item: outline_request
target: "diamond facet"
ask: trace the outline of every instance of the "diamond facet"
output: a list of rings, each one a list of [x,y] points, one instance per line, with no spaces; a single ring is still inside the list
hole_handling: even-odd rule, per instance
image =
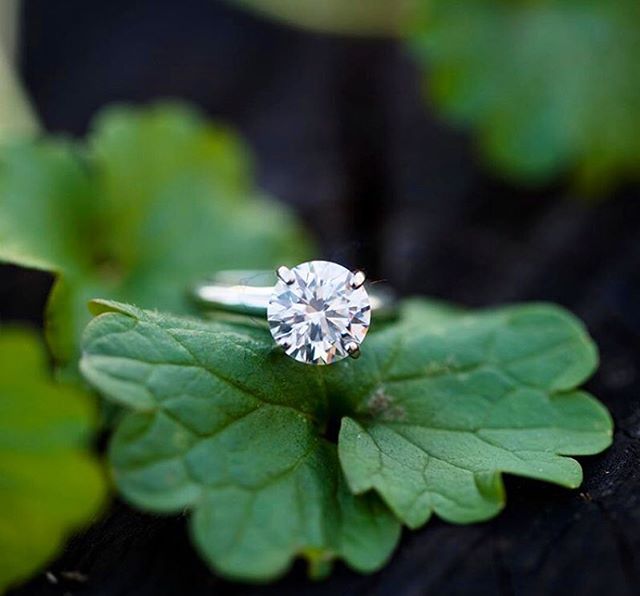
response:
[[[269,302],[267,314],[271,332],[276,342],[283,347],[288,355],[303,363],[316,364],[329,364],[347,357],[363,340],[370,326],[371,306],[365,286],[353,287],[353,273],[343,266],[327,261],[309,261],[291,269],[294,279],[291,284],[279,279],[275,286]]]

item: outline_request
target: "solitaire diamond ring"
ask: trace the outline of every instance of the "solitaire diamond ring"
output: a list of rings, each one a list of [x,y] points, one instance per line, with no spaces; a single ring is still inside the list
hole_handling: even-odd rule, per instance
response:
[[[375,317],[388,317],[394,313],[395,301],[391,292],[380,285],[368,287],[364,273],[359,270],[353,271],[333,262],[316,260],[303,263],[292,268],[280,266],[275,273],[240,271],[221,272],[211,280],[194,287],[194,296],[200,304],[210,309],[256,316],[266,316],[274,340],[289,356],[302,363],[319,365],[330,364],[349,356],[356,358],[371,323],[372,311]]]

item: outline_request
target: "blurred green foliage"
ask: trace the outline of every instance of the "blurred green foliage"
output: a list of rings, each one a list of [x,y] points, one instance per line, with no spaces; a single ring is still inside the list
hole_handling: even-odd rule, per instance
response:
[[[82,146],[58,140],[16,144],[0,154],[0,259],[53,272],[58,276],[48,304],[47,335],[56,361],[73,371],[77,358],[80,333],[89,318],[87,303],[93,297],[110,297],[173,312],[192,312],[186,289],[199,277],[223,268],[259,268],[304,260],[311,248],[294,217],[283,207],[259,195],[251,181],[250,161],[245,146],[226,128],[204,121],[198,114],[177,104],[164,104],[148,109],[112,108],[97,118],[88,142]]]
[[[404,28],[419,0],[227,0],[232,3],[262,15],[274,18],[285,23],[317,31],[350,35],[371,35],[384,37],[398,35]]]
[[[104,496],[104,480],[98,463],[89,456],[86,449],[95,423],[95,413],[87,396],[75,389],[52,384],[49,376],[47,357],[35,334],[22,330],[0,329],[0,592],[9,585],[26,578],[54,555],[70,531],[88,522],[98,510]]]
[[[19,0],[1,0],[0,5],[0,145],[17,137],[32,136],[37,132],[38,128],[37,120],[13,67],[15,61],[17,30],[17,24],[19,9]]]
[[[546,182],[564,171],[574,171],[581,185],[595,190],[640,171],[640,4],[635,0],[508,0],[421,0],[422,10],[411,39],[413,51],[426,69],[429,91],[437,107],[453,122],[474,129],[481,149],[492,165],[504,174],[524,183]]]
[[[635,0],[413,0],[394,2],[386,0],[337,1],[293,0],[232,0],[236,4],[295,25],[327,32],[355,35],[396,35],[407,38],[409,47],[424,70],[428,99],[450,123],[473,132],[481,154],[489,167],[520,185],[545,184],[567,174],[584,190],[597,192],[640,174],[640,3]]]
[[[10,61],[4,49],[0,44],[0,147],[5,143],[13,140],[17,137],[33,136],[38,131],[38,124],[23,90],[12,69]]]

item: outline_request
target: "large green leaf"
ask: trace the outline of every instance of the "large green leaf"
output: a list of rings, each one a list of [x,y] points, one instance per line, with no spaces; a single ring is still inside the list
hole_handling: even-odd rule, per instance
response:
[[[288,210],[257,195],[252,185],[247,152],[238,139],[222,127],[208,123],[184,107],[166,104],[147,109],[113,108],[98,118],[85,148],[58,141],[13,146],[0,154],[0,259],[55,272],[59,275],[48,306],[48,337],[58,362],[75,364],[80,334],[88,319],[87,300],[102,295],[175,312],[188,312],[192,309],[186,290],[197,278],[223,268],[271,267],[279,263],[301,260],[308,256],[308,245]]]
[[[86,448],[95,419],[95,414],[87,397],[74,389],[53,384],[47,376],[45,351],[30,332],[2,329],[0,333],[0,590],[29,576],[53,556],[71,531],[88,522],[97,511],[104,494],[104,480],[97,462],[90,456]]]
[[[505,503],[500,473],[507,472],[575,487],[581,482],[581,466],[568,456],[601,452],[611,441],[611,421],[605,409],[593,398],[575,388],[595,369],[596,350],[581,325],[565,311],[553,306],[522,306],[472,314],[440,304],[417,301],[405,304],[401,321],[370,331],[360,358],[325,367],[305,366],[282,355],[265,327],[200,321],[168,316],[102,300],[94,306],[99,315],[87,328],[81,365],[85,377],[107,397],[133,410],[117,431],[110,450],[116,481],[125,496],[142,508],[167,512],[194,509],[191,524],[196,543],[214,567],[224,574],[247,579],[265,579],[282,572],[296,553],[303,554],[316,565],[338,555],[358,570],[372,570],[383,564],[397,537],[397,526],[369,491],[375,489],[398,517],[414,528],[425,522],[433,511],[450,522],[472,522],[495,515]],[[349,489],[361,497],[352,499],[336,463],[335,446],[322,436],[338,416],[342,418],[338,453]]]
[[[237,328],[219,323],[194,322],[103,301],[97,308],[108,311],[90,324],[86,333],[81,368],[87,379],[107,397],[133,410],[118,428],[109,450],[116,483],[126,498],[141,507],[160,512],[177,512],[192,508],[191,527],[194,540],[205,558],[222,574],[248,580],[265,580],[283,572],[298,553],[308,559],[314,573],[322,573],[332,558],[340,557],[357,570],[368,571],[381,567],[398,540],[399,524],[375,496],[354,497],[347,489],[338,465],[335,446],[320,436],[327,414],[327,399],[320,375],[280,355],[263,329]]]
[[[588,394],[575,388],[594,371],[597,361],[596,350],[581,325],[560,308],[546,305],[522,306],[478,313],[437,309],[413,304],[409,324],[403,324],[372,336],[368,341],[361,360],[330,371],[329,391],[347,403],[352,415],[343,419],[339,440],[340,459],[351,489],[357,494],[374,488],[403,521],[413,528],[425,523],[433,512],[450,522],[467,523],[493,517],[504,505],[503,472],[544,480],[575,489],[582,481],[581,466],[567,455],[597,454],[610,444],[613,425],[606,409]]]
[[[475,129],[481,147],[490,162],[506,174],[525,182],[543,182],[566,170],[576,170],[586,184],[599,185],[629,174],[637,175],[640,165],[640,61],[637,56],[640,43],[640,6],[636,0],[554,0],[545,2],[490,0],[420,0],[424,17],[416,27],[412,42],[417,55],[424,63],[428,72],[430,92],[436,103],[452,121]]]

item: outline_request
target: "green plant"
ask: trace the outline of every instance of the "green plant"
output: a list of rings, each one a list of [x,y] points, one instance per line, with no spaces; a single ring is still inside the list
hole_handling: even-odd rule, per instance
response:
[[[596,368],[596,351],[581,325],[558,307],[535,305],[475,313],[447,309],[421,301],[407,304],[399,322],[371,333],[361,359],[324,367],[306,366],[288,359],[275,347],[267,329],[172,317],[114,302],[94,302],[96,317],[86,331],[81,368],[86,378],[106,397],[131,411],[116,430],[109,454],[116,482],[123,495],[141,508],[159,512],[192,510],[191,529],[197,547],[219,573],[244,580],[268,580],[282,573],[297,553],[308,559],[315,575],[337,557],[363,572],[381,567],[398,540],[399,520],[416,529],[434,513],[451,522],[466,523],[492,518],[504,506],[503,471],[576,488],[582,479],[580,464],[566,456],[598,453],[611,442],[611,421],[605,408],[578,387]],[[337,448],[325,435],[328,422],[337,416],[342,422]],[[389,507],[387,511],[370,489],[378,493]]]
[[[0,260],[56,273],[46,312],[47,340],[61,376],[77,381],[80,333],[90,317],[87,301],[95,296],[111,296],[177,312],[194,312],[186,288],[198,277],[224,267],[268,266],[305,257],[310,246],[291,214],[261,195],[251,186],[249,161],[242,143],[225,128],[207,123],[191,109],[174,104],[164,104],[145,110],[113,108],[100,117],[88,142],[80,145],[63,140],[20,141],[7,144],[0,156]],[[88,407],[72,389],[56,388],[44,382],[42,355],[17,336],[0,334],[0,347],[3,366],[0,372],[0,472],[0,499],[6,519],[0,519],[0,587],[32,572],[54,553],[69,529],[85,520],[95,508],[99,492],[98,468],[80,450],[84,434],[91,427]],[[50,495],[50,500],[36,505],[42,493]],[[20,527],[13,525],[24,514]]]
[[[436,105],[449,120],[460,126],[472,128],[482,153],[497,170],[522,183],[547,182],[565,172],[573,172],[583,186],[594,191],[640,172],[640,6],[633,0],[600,1],[596,0],[554,0],[547,2],[520,0],[421,0],[421,18],[414,23],[411,44],[414,54],[425,67],[428,90]]]
[[[27,577],[52,558],[70,531],[88,523],[98,511],[104,496],[104,481],[100,467],[86,450],[96,419],[90,399],[77,389],[55,385],[48,377],[45,351],[31,331],[2,328],[0,332],[0,592],[8,586]]]
[[[275,0],[232,0],[234,4],[300,27],[341,34],[402,38],[424,72],[425,98],[445,120],[461,129],[470,131],[485,165],[519,185],[540,185],[568,175],[581,189],[594,193],[631,178],[637,178],[640,168],[640,8],[636,0],[537,0],[433,0],[330,2]]]
[[[186,289],[195,279],[221,268],[268,267],[306,257],[310,244],[286,209],[261,196],[252,185],[248,154],[241,141],[222,126],[205,123],[197,113],[177,104],[160,104],[148,110],[112,108],[99,117],[86,145],[54,140],[12,145],[3,153],[0,174],[0,260],[54,272],[57,278],[47,306],[47,337],[56,361],[68,373],[74,373],[79,353],[79,337],[89,318],[87,302],[94,297],[109,297],[179,313],[194,312]]]
[[[308,559],[312,576],[325,575],[336,558],[365,573],[380,568],[392,554],[403,524],[416,529],[435,514],[450,522],[469,523],[495,516],[505,504],[502,473],[518,474],[574,488],[581,483],[581,467],[571,456],[598,453],[611,442],[612,423],[605,408],[578,387],[597,367],[596,349],[579,321],[552,305],[524,305],[474,313],[422,300],[405,301],[398,321],[373,326],[361,358],[319,368],[295,363],[276,348],[266,327],[255,322],[203,321],[186,298],[186,289],[197,277],[220,268],[266,267],[303,260],[313,249],[293,217],[283,208],[259,196],[251,183],[246,151],[234,136],[182,106],[167,104],[145,109],[113,108],[100,117],[85,145],[51,140],[13,145],[0,155],[0,259],[56,273],[46,315],[49,345],[58,365],[77,383],[78,362],[85,379],[121,412],[109,446],[109,462],[117,488],[126,499],[142,509],[168,514],[189,510],[193,542],[212,567],[224,576],[262,582],[283,574],[297,555]],[[57,516],[51,535],[32,566],[0,557],[7,582],[24,576],[51,554],[68,527],[76,525],[95,509],[99,480],[71,487],[79,514]],[[33,446],[60,445],[75,455],[87,418],[11,445],[4,459],[0,434],[0,465],[12,466]],[[67,420],[66,389],[53,389],[42,424]],[[14,350],[20,368],[5,372],[32,387],[28,371],[40,369],[27,350]],[[9,391],[6,396],[8,437],[21,422],[19,403]],[[87,325],[81,350],[80,336],[90,316],[86,303],[92,298],[95,318]],[[328,430],[340,426],[337,441]]]

